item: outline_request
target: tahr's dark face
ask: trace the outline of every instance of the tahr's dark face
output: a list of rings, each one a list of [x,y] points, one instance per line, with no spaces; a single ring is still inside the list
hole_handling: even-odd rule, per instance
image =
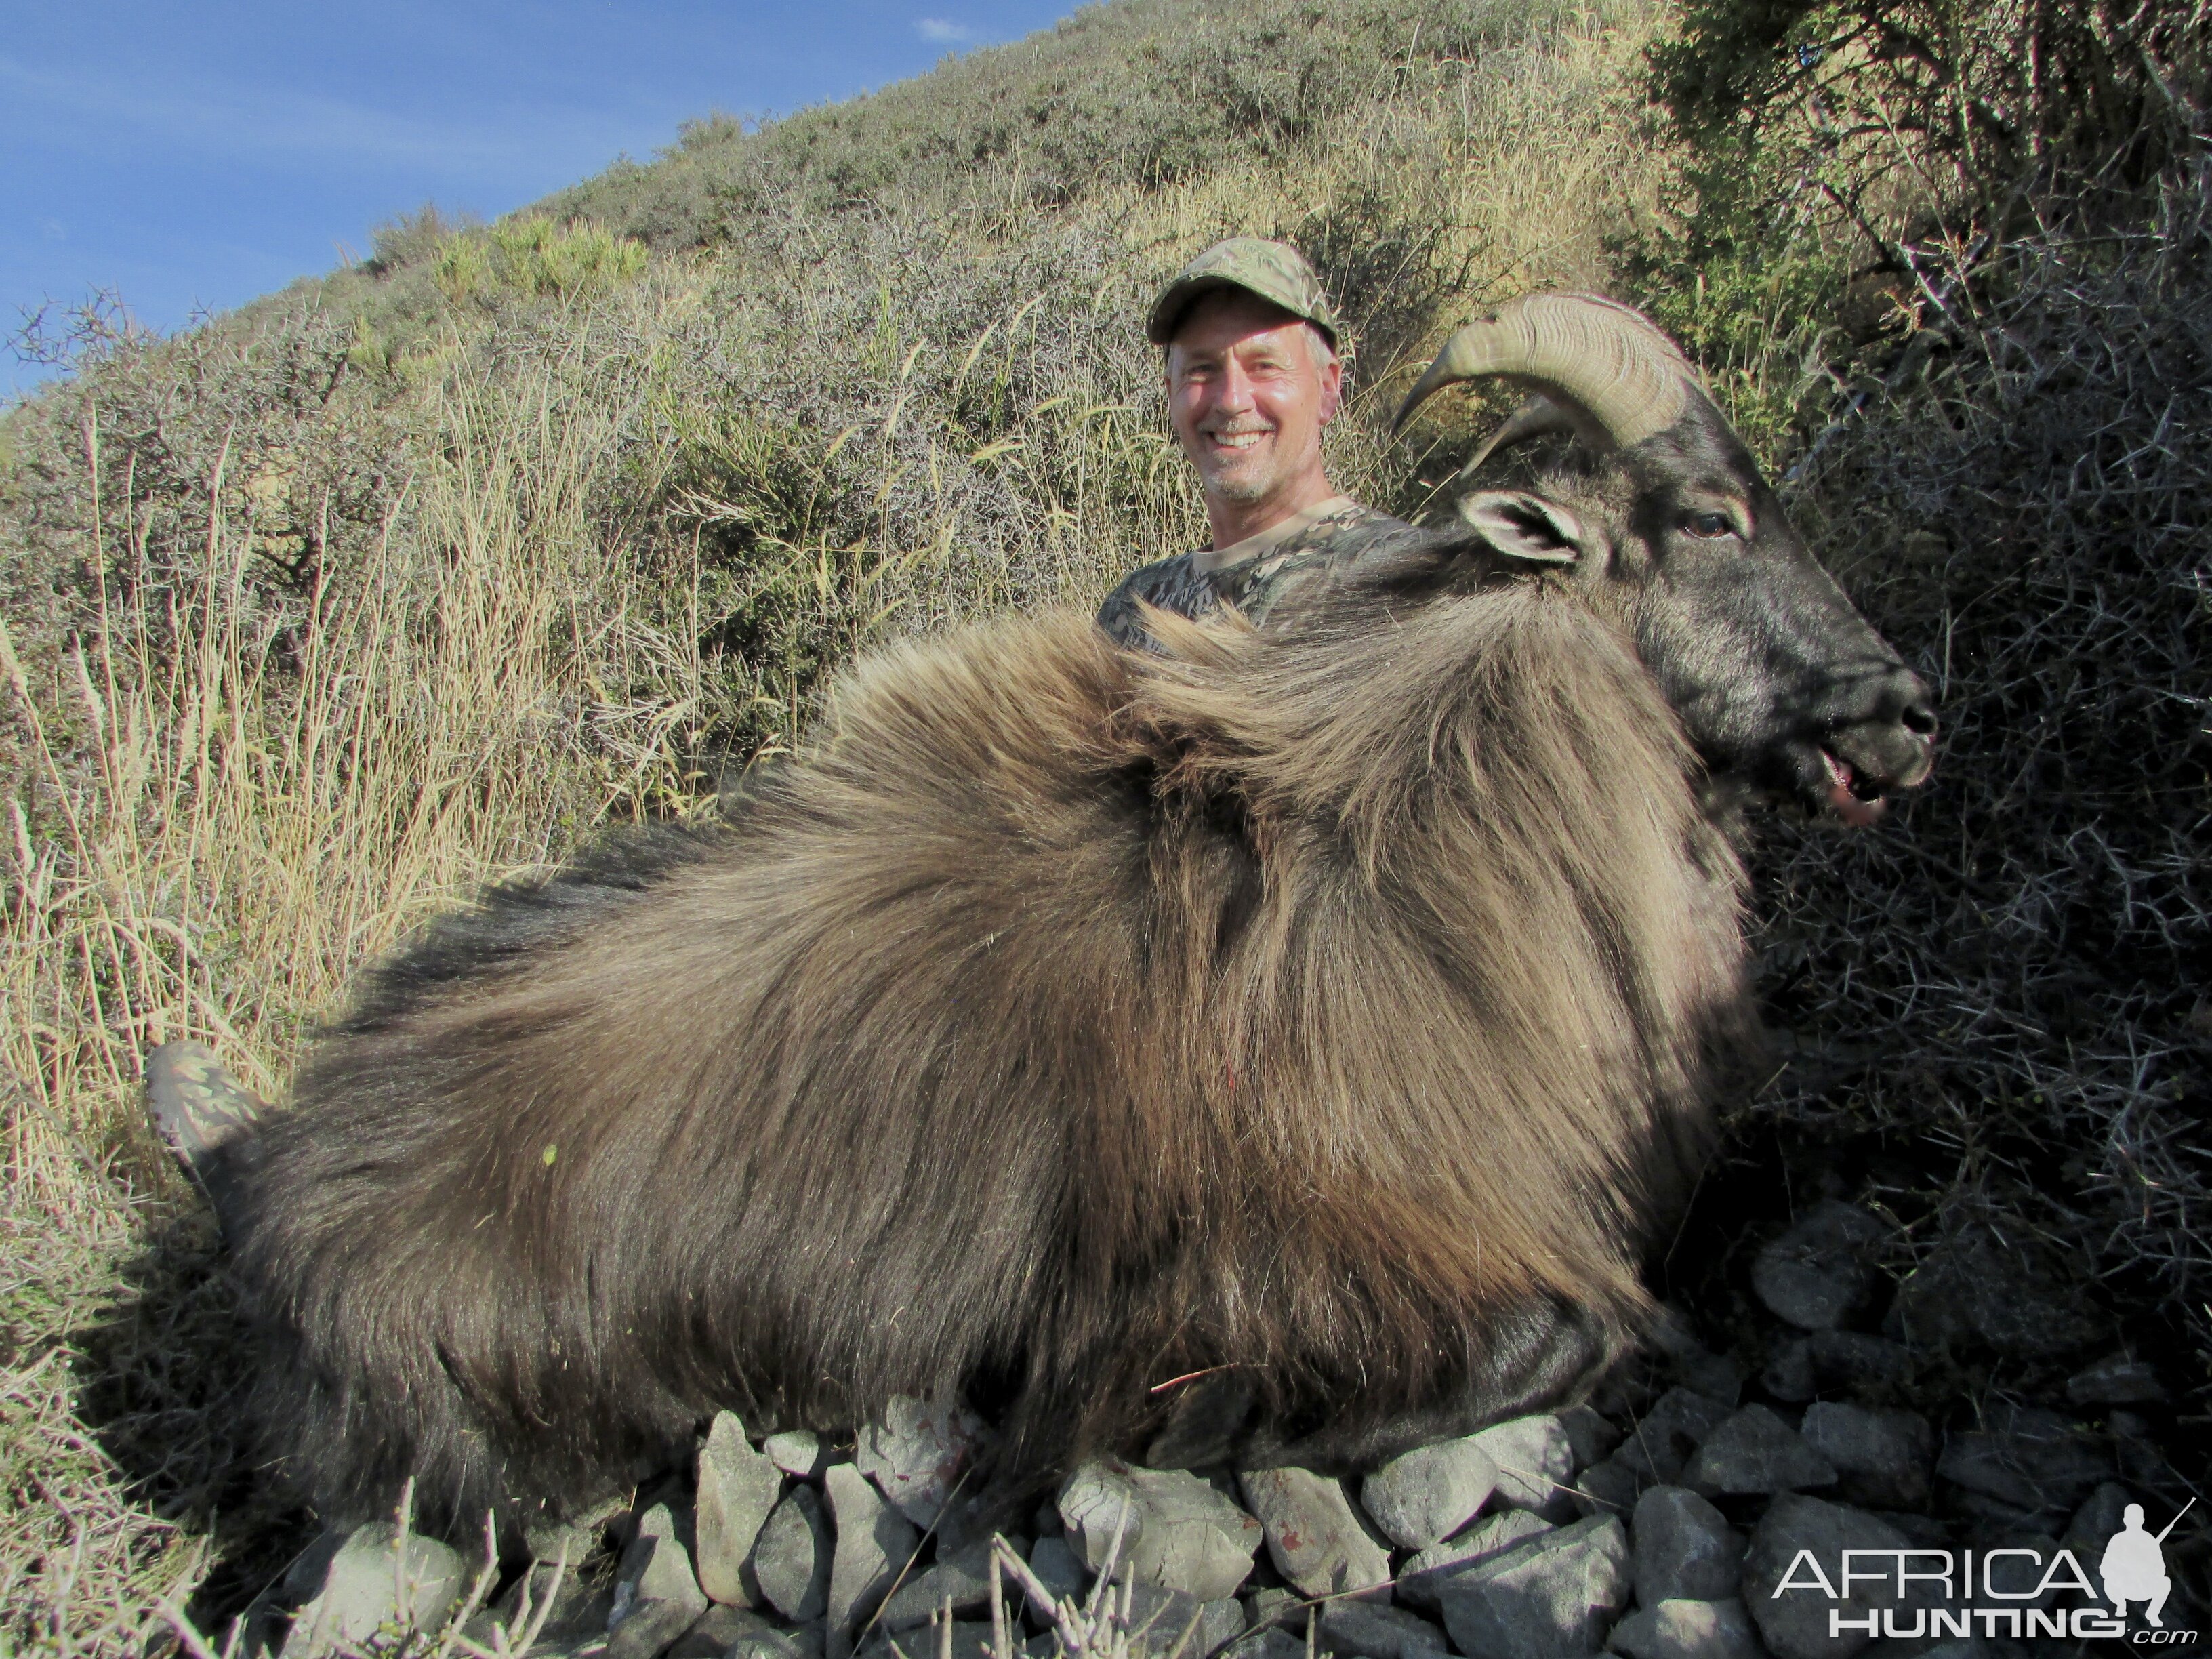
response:
[[[1747,455],[1734,478],[1753,480],[1749,489],[1714,471],[1679,474],[1672,485],[1640,493],[1635,540],[1645,553],[1641,589],[1632,611],[1638,649],[1715,773],[1739,780],[1759,793],[1863,825],[1879,817],[1891,793],[1919,785],[1932,770],[1936,718],[1928,689],[1870,627],[1799,540],[1771,490],[1758,483]]]
[[[1508,556],[1562,566],[1598,609],[1620,619],[1714,775],[1759,797],[1858,825],[1875,821],[1893,793],[1919,785],[1931,772],[1936,719],[1927,688],[1869,626],[1801,542],[1741,443],[1709,406],[1694,409],[1672,428],[1617,457],[1622,476],[1607,481],[1608,520],[1622,534],[1543,495],[1498,491],[1462,501],[1460,512]]]

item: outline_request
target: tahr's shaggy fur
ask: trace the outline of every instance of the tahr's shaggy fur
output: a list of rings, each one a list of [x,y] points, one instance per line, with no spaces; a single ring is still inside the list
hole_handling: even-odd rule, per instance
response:
[[[1644,1308],[1638,1260],[1698,1165],[1716,1076],[1746,1032],[1738,861],[1699,804],[1698,761],[1626,637],[1555,576],[1507,571],[1475,541],[1435,538],[1261,632],[1152,617],[1163,656],[1123,651],[1074,614],[1006,620],[877,653],[848,675],[811,748],[757,773],[725,826],[618,840],[541,886],[497,890],[384,968],[301,1081],[296,1104],[247,1146],[237,1259],[270,1348],[262,1407],[291,1468],[329,1515],[381,1507],[410,1473],[435,1514],[562,1507],[681,1454],[714,1408],[735,1406],[750,1424],[849,1425],[896,1393],[964,1391],[1002,1425],[995,1480],[1012,1492],[1101,1447],[1141,1452],[1194,1371],[1247,1380],[1240,1455],[1342,1462],[1556,1396],[1613,1355]]]

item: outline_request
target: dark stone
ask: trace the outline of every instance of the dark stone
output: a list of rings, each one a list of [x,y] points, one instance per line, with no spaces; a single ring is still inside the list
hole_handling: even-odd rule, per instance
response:
[[[1754,1404],[1735,1413],[1705,1438],[1685,1474],[1684,1484],[1706,1495],[1762,1494],[1832,1486],[1838,1474],[1833,1466],[1769,1407]]]
[[[1762,1302],[1778,1316],[1802,1329],[1833,1329],[1864,1303],[1876,1277],[1870,1257],[1889,1230],[1880,1219],[1856,1206],[1825,1200],[1758,1252],[1752,1268],[1753,1288]]]
[[[1848,1549],[1884,1551],[1910,1547],[1905,1535],[1866,1512],[1791,1492],[1777,1498],[1753,1531],[1743,1573],[1743,1599],[1768,1648],[1780,1659],[1850,1659],[1874,1639],[1863,1632],[1847,1630],[1831,1636],[1831,1610],[1850,1619],[1863,1618],[1871,1608],[1914,1604],[1897,1600],[1894,1582],[1855,1581],[1849,1595],[1832,1598],[1818,1587],[1780,1589],[1786,1579],[1794,1586],[1810,1585],[1807,1574],[1790,1572],[1801,1552],[1807,1552],[1832,1589],[1840,1590],[1842,1553]]]
[[[1796,1404],[1837,1394],[1892,1392],[1904,1388],[1912,1379],[1914,1366],[1911,1351],[1900,1343],[1886,1338],[1853,1332],[1822,1331],[1796,1339],[1779,1352],[1763,1374],[1762,1384],[1773,1397]]]
[[[1618,1425],[1589,1405],[1565,1408],[1557,1414],[1562,1428],[1566,1436],[1578,1471],[1602,1462],[1620,1443],[1624,1432]]]
[[[1925,1419],[1911,1412],[1873,1410],[1840,1402],[1819,1402],[1808,1408],[1800,1431],[1806,1443],[1833,1465],[1838,1473],[1839,1495],[1851,1503],[1880,1509],[1920,1509],[1928,1502],[1935,1449],[1935,1434]]]
[[[1550,1523],[1528,1510],[1508,1509],[1483,1518],[1457,1536],[1411,1558],[1398,1575],[1397,1598],[1413,1607],[1437,1609],[1442,1588],[1458,1575],[1553,1530]]]
[[[1629,1659],[1765,1659],[1765,1652],[1745,1606],[1732,1597],[1722,1600],[1665,1600],[1628,1614],[1615,1627],[1607,1642],[1608,1650]]]
[[[2121,1406],[2161,1403],[2168,1397],[2150,1364],[2117,1353],[2102,1359],[2071,1376],[2065,1386],[2069,1401],[2077,1407]]]
[[[1675,1484],[1701,1441],[1730,1415],[1730,1407],[1722,1402],[1680,1387],[1668,1390],[1632,1428],[1614,1457],[1639,1476],[1655,1484]]]
[[[1442,1659],[1448,1648],[1443,1631],[1405,1609],[1369,1601],[1346,1599],[1322,1603],[1318,1634],[1335,1653],[1363,1655],[1364,1659]]]
[[[2100,1482],[2112,1477],[2114,1464],[2109,1453],[2057,1413],[2038,1407],[1998,1406],[1987,1413],[1987,1428],[1948,1434],[1937,1468],[1944,1479],[1971,1492],[2029,1512],[2071,1510]]]
[[[1972,1224],[1939,1242],[1901,1284],[1885,1325],[1885,1333],[1916,1349],[1940,1351],[1984,1345],[2006,1355],[2047,1360],[2081,1346],[2098,1334],[2078,1289],[2064,1288],[2059,1274],[2023,1248],[2000,1240],[1987,1228]]]
[[[1558,1655],[1595,1654],[1612,1619],[1629,1601],[1632,1571],[1626,1530],[1616,1517],[1590,1518],[1546,1533],[1452,1579],[1442,1587],[1439,1597],[1446,1626],[1459,1651],[1486,1659],[1555,1659]]]
[[[1658,1486],[1648,1491],[1636,1504],[1632,1525],[1637,1598],[1646,1609],[1668,1600],[1714,1601],[1735,1595],[1740,1585],[1746,1542],[1711,1504],[1693,1492],[1680,1487]]]
[[[635,1603],[609,1632],[603,1652],[604,1659],[659,1659],[699,1621],[708,1604],[702,1594],[696,1602],[646,1599]]]
[[[1654,1482],[1616,1455],[1585,1469],[1577,1477],[1577,1508],[1584,1515],[1616,1514],[1626,1517],[1644,1492]]]

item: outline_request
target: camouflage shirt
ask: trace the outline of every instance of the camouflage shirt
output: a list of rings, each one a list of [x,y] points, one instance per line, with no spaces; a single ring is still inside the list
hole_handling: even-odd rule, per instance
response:
[[[1350,560],[1421,532],[1399,520],[1339,495],[1226,549],[1206,548],[1170,556],[1131,572],[1108,597],[1097,613],[1097,622],[1119,644],[1150,647],[1139,618],[1139,601],[1191,617],[1201,618],[1223,605],[1236,608],[1258,626],[1287,594],[1315,580],[1329,579]]]

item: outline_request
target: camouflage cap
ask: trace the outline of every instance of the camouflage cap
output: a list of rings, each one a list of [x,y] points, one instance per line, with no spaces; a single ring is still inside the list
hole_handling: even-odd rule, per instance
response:
[[[1335,348],[1341,327],[1318,276],[1298,251],[1284,243],[1253,237],[1235,237],[1217,243],[1200,254],[1163,290],[1151,309],[1145,330],[1153,343],[1167,344],[1192,305],[1206,292],[1224,288],[1242,289],[1318,327]]]

